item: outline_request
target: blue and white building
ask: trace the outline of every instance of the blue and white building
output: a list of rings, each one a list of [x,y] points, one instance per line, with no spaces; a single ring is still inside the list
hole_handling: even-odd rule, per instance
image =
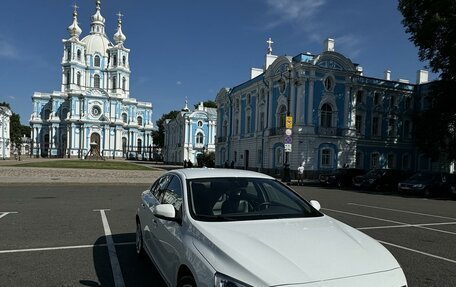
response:
[[[272,54],[272,42],[269,38],[269,45],[263,68],[251,70],[251,79],[235,87],[221,89],[216,98],[218,118],[217,123],[216,165],[222,166],[225,161],[234,161],[237,168],[253,169],[272,174],[281,174],[285,164],[289,165],[291,170],[295,171],[299,165],[304,164],[306,176],[347,165],[367,169],[378,167],[396,168],[412,170],[432,168],[430,159],[419,153],[414,144],[412,113],[429,105],[430,99],[425,91],[428,79],[427,71],[418,71],[416,85],[404,80],[391,80],[391,72],[386,70],[384,78],[374,78],[363,75],[363,68],[335,50],[335,43],[333,39],[327,39],[320,54],[303,53],[295,56],[276,56]]]
[[[9,159],[11,155],[11,150],[10,129],[10,119],[12,115],[11,111],[8,107],[4,106],[0,106],[0,159]]]
[[[138,158],[148,158],[152,141],[152,104],[148,102],[140,102],[130,96],[130,66],[129,62],[130,50],[124,46],[126,38],[122,31],[122,21],[120,12],[118,20],[117,30],[113,36],[113,43],[108,39],[105,32],[105,19],[101,14],[101,7],[100,0],[96,0],[96,8],[95,13],[91,18],[90,33],[80,40],[82,31],[78,24],[76,5],[73,14],[73,22],[68,28],[69,38],[62,41],[64,50],[61,64],[62,70],[60,91],[55,91],[51,93],[43,93],[35,92],[32,97],[33,105],[33,111],[30,120],[31,128],[32,152],[34,156],[51,157],[86,157],[94,144],[102,156],[109,158],[129,157]]]
[[[198,155],[205,153],[215,152],[215,143],[217,127],[216,128],[217,118],[217,109],[205,107],[202,101],[194,111],[190,111],[186,105],[175,119],[166,119],[164,126],[164,146],[162,152],[164,162],[181,164],[185,161],[190,161],[196,166]]]

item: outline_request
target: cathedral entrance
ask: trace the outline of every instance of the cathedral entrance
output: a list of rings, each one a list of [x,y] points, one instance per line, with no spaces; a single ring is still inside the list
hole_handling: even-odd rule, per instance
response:
[[[86,159],[96,159],[96,160],[100,159],[104,160],[103,156],[100,153],[100,135],[97,133],[92,133],[91,137],[90,138],[90,149],[87,155],[86,154]]]

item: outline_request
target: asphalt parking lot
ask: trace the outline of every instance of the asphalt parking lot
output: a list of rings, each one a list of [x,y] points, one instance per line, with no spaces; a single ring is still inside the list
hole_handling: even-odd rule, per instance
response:
[[[135,213],[140,192],[147,188],[149,184],[18,184],[0,185],[0,286],[165,286],[150,260],[137,260],[135,253]],[[398,260],[405,272],[410,286],[437,287],[456,286],[456,201],[444,198],[427,199],[416,197],[403,197],[392,193],[388,194],[371,193],[304,186],[292,186],[307,199],[315,199],[321,202],[323,212],[360,230],[380,241]]]

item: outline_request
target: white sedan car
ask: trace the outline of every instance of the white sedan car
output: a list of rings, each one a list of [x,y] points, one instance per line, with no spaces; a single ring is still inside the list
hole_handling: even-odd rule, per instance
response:
[[[308,202],[281,182],[264,174],[242,170],[201,168],[173,170],[164,174],[147,190],[142,193],[136,217],[136,249],[139,255],[147,254],[158,269],[168,286],[189,287],[233,287],[258,286],[347,287],[365,286],[400,287],[407,286],[405,275],[395,258],[380,243],[357,230],[321,213],[318,201]]]

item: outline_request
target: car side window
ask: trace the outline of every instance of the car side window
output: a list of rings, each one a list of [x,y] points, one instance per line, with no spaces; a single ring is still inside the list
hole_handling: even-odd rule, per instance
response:
[[[162,196],[164,191],[168,185],[170,181],[170,177],[169,175],[165,175],[158,179],[152,186],[150,190],[150,191],[156,199],[160,202],[162,201]]]
[[[170,181],[166,188],[163,192],[163,194],[161,202],[163,204],[172,204],[176,210],[177,211],[179,211],[182,204],[183,199],[182,184],[180,180],[177,176],[170,176]]]

